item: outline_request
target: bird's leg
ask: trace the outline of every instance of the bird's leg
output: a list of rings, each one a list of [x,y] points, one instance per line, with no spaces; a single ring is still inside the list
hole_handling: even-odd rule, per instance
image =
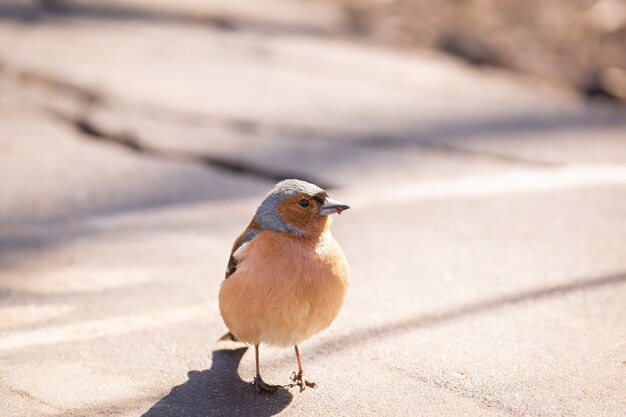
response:
[[[299,352],[298,346],[295,344],[295,351],[298,367],[298,372],[293,371],[291,378],[294,383],[290,386],[295,386],[296,385],[300,387],[300,392],[304,391],[305,387],[316,388],[317,386],[315,382],[308,381],[304,379],[304,374]]]
[[[278,385],[272,385],[265,383],[262,379],[260,374],[259,361],[259,345],[255,345],[256,374],[254,379],[254,383],[257,394],[264,393],[273,393],[277,391],[280,386]]]

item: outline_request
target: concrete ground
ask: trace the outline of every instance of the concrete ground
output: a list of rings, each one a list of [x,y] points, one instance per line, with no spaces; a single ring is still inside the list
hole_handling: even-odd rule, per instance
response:
[[[265,8],[247,2],[127,0],[51,2],[21,0],[0,6],[0,416],[403,415],[624,416],[626,399],[626,109],[584,103],[568,92],[514,74],[467,67],[462,63],[424,51],[398,51],[348,38],[345,19],[337,10],[308,1],[270,0]],[[216,300],[231,245],[273,183],[283,177],[300,177],[327,187],[331,195],[354,207],[334,221],[333,229],[352,266],[352,288],[341,315],[329,329],[301,346],[305,368],[318,389],[285,389],[272,396],[255,395],[252,385],[254,355],[238,344],[215,341],[224,331]],[[266,381],[287,384],[296,362],[291,350],[261,347],[262,369]]]

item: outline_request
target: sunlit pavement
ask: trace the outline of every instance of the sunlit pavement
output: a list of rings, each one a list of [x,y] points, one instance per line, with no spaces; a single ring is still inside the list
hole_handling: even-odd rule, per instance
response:
[[[626,378],[626,110],[582,103],[568,93],[510,73],[471,68],[444,57],[420,51],[396,51],[368,45],[343,35],[341,15],[325,7],[273,0],[265,11],[235,1],[226,9],[215,2],[169,6],[153,1],[126,1],[98,7],[79,1],[66,13],[38,12],[26,2],[0,19],[0,352],[0,416],[84,415],[155,416],[263,415],[624,415]],[[259,201],[278,178],[294,176],[317,182],[353,208],[334,220],[333,229],[352,266],[352,288],[343,311],[331,328],[301,346],[307,377],[317,382],[318,389],[285,389],[273,396],[256,396],[251,385],[255,359],[237,344],[215,341],[225,330],[217,309],[217,294],[233,239],[247,223]],[[296,364],[291,349],[261,349],[262,369],[267,382],[287,384]],[[14,16],[36,13],[29,21]]]

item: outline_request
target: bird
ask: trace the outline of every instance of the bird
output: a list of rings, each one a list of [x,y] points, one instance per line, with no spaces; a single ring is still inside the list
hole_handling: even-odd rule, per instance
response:
[[[260,204],[248,226],[235,240],[219,292],[219,307],[222,318],[229,331],[220,340],[240,341],[254,346],[256,370],[253,384],[257,393],[274,393],[282,386],[268,384],[262,379],[259,364],[259,345],[264,344],[282,347],[294,347],[298,370],[292,373],[290,387],[298,386],[301,392],[307,387],[315,388],[318,384],[305,379],[298,345],[325,329],[335,320],[343,305],[349,286],[350,268],[342,249],[330,232],[331,215],[350,209],[348,205],[330,198],[325,190],[311,183],[295,179],[287,179],[277,183]]]

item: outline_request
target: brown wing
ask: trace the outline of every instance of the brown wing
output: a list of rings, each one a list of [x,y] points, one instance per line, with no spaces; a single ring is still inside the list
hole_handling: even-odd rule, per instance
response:
[[[260,231],[256,226],[256,225],[253,221],[238,237],[235,241],[232,247],[228,263],[225,275],[225,279],[227,279],[237,270],[237,266],[241,261],[236,260],[233,256],[236,250],[240,248],[244,243],[248,242],[254,238]]]

